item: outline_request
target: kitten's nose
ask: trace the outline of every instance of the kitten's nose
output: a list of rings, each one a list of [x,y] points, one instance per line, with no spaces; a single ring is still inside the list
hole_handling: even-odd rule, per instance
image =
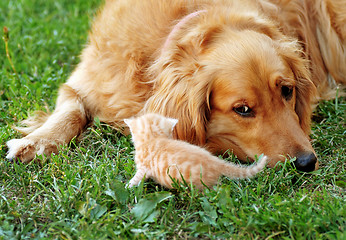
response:
[[[305,153],[301,153],[296,157],[296,161],[294,163],[295,166],[298,170],[306,172],[310,172],[315,170],[315,165],[317,161],[317,159],[316,155],[312,152],[303,152]]]

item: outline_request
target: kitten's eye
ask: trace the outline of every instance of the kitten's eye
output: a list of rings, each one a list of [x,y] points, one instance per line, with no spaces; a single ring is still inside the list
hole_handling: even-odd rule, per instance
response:
[[[288,101],[292,98],[293,94],[293,88],[289,86],[282,86],[281,89],[281,93],[285,100]]]
[[[254,113],[251,108],[250,109],[247,105],[243,105],[238,107],[233,108],[234,111],[241,116],[246,117],[253,117],[254,115]]]

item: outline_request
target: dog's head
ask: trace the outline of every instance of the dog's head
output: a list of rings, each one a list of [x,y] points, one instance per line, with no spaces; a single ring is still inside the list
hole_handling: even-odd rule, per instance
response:
[[[202,13],[204,15],[190,21],[195,23],[177,32],[179,36],[170,43],[151,70],[156,77],[154,94],[147,103],[146,110],[156,112],[179,119],[175,133],[177,138],[199,145],[204,146],[215,153],[222,153],[229,150],[243,160],[250,159],[263,153],[271,159],[270,166],[274,166],[279,161],[283,161],[286,156],[296,157],[295,163],[298,169],[305,171],[311,171],[318,167],[317,159],[308,137],[310,129],[311,104],[315,92],[315,88],[309,77],[308,65],[302,57],[298,44],[281,34],[277,29],[275,25],[263,19],[247,15],[235,14],[236,18],[228,17],[223,18],[211,13]]]

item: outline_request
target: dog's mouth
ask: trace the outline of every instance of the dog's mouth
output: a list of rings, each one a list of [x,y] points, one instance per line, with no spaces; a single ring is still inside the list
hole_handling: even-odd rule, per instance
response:
[[[297,154],[296,159],[294,162],[294,167],[295,165],[296,169],[302,172],[311,172],[317,170],[319,166],[317,157],[316,156],[314,152],[305,152]],[[223,154],[232,153],[236,156],[242,161],[247,162],[254,162],[256,158],[256,156],[260,156],[261,154],[265,154],[266,156],[266,153],[251,154],[245,152],[237,142],[228,138],[226,138],[228,142],[232,147],[229,148],[229,150],[223,152]],[[281,155],[275,157],[271,157],[268,155],[269,160],[268,162],[268,166],[273,167],[275,166],[277,162],[282,161],[286,161],[287,158]],[[279,157],[280,159],[277,158]],[[277,159],[276,161],[274,160]]]
[[[232,138],[232,134],[226,133],[222,133],[217,135],[217,138],[213,138],[213,139],[217,139],[221,142],[224,147],[220,146],[220,142],[213,142],[213,140],[207,140],[207,149],[215,154],[225,156],[233,154],[240,160],[246,162],[253,162],[254,159],[251,157],[247,157],[249,156],[237,142]]]

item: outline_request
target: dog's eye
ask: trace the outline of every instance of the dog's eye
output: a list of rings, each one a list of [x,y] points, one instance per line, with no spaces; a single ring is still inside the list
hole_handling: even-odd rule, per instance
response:
[[[292,98],[293,92],[293,88],[288,86],[282,86],[281,89],[281,93],[283,97],[284,97],[286,101],[288,101]]]
[[[238,107],[233,108],[234,111],[241,116],[246,117],[253,117],[254,115],[254,114],[251,108],[250,109],[247,105],[243,105]]]

